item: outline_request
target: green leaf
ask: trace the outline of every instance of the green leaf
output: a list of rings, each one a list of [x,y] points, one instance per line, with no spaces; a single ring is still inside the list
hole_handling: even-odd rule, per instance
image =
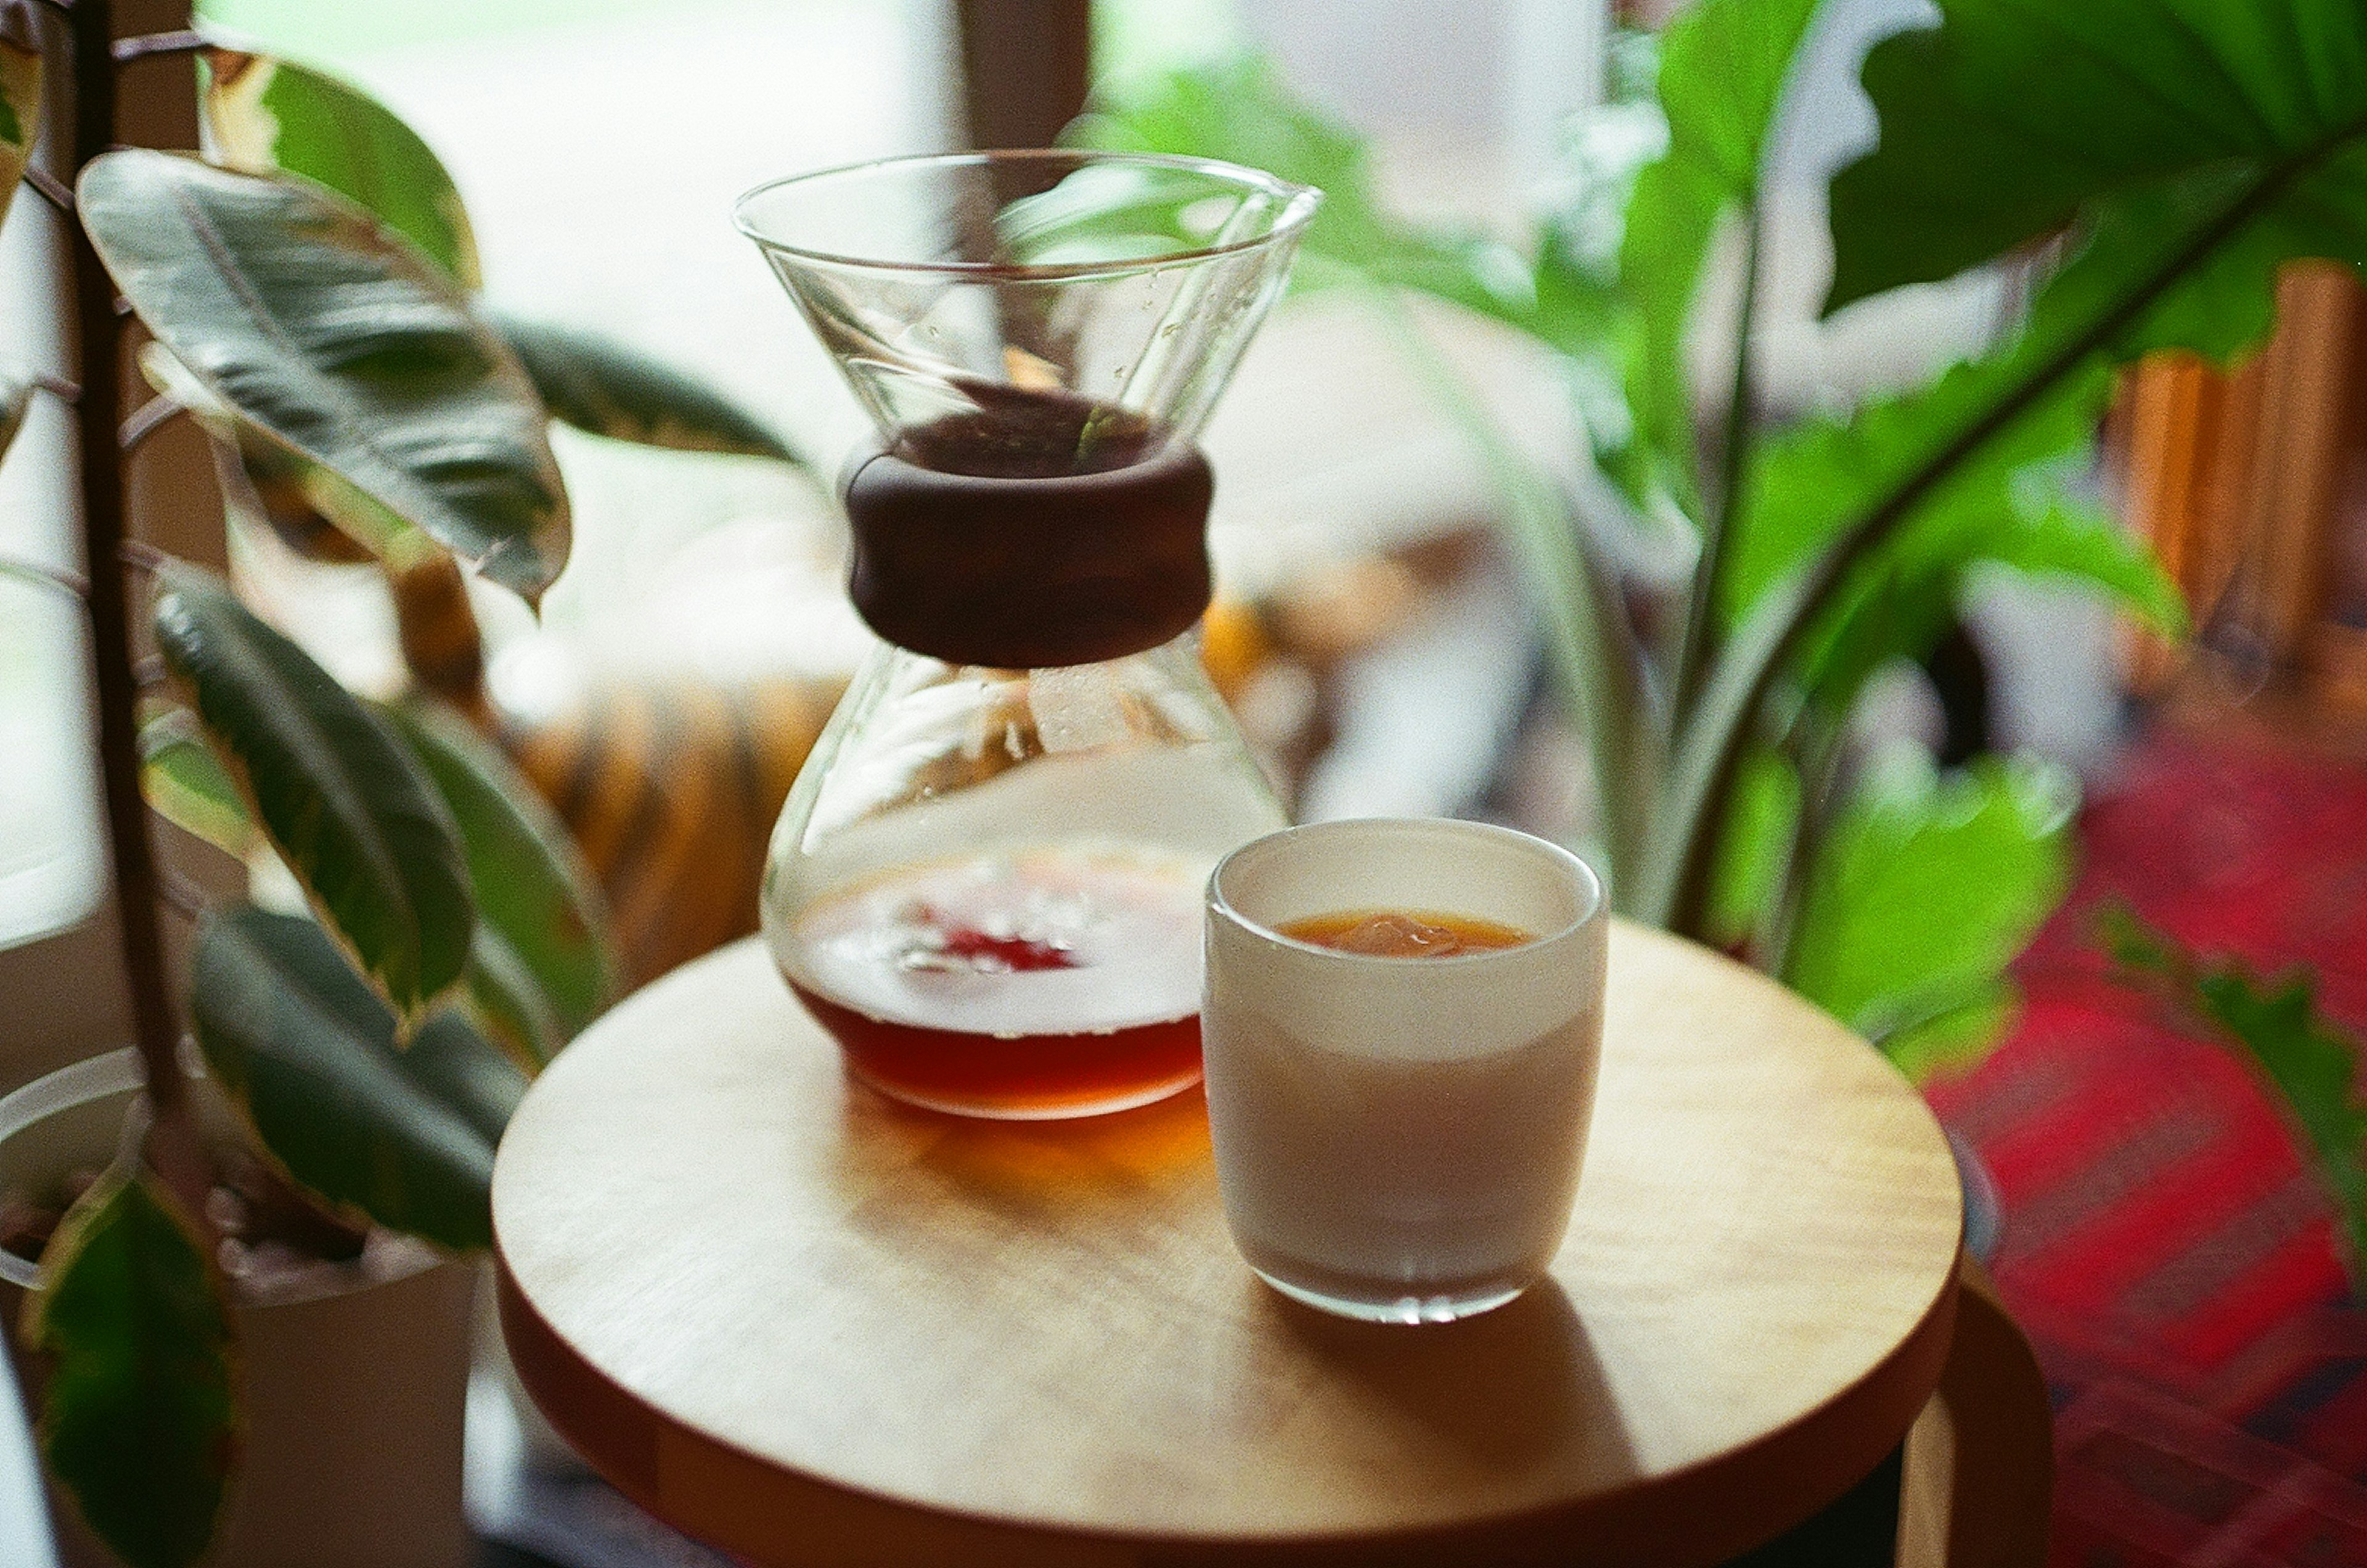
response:
[[[2355,1292],[2367,1291],[2367,1102],[2358,1086],[2359,1064],[2367,1060],[2367,1046],[2319,1010],[2309,976],[2298,972],[2276,980],[2262,980],[2235,958],[2202,959],[2124,908],[2107,908],[2102,920],[2105,943],[2124,968],[2152,974],[2175,1005],[2218,1038],[2239,1048],[2267,1079],[2302,1135],[2305,1154],[2337,1205],[2347,1265]]]
[[[1923,658],[1949,625],[1970,568],[1989,561],[2034,574],[2074,577],[2094,586],[2167,636],[2183,632],[2183,599],[2146,547],[2110,519],[2067,498],[2067,487],[2089,462],[2092,432],[2109,396],[2110,378],[2099,367],[2073,379],[1954,470],[1880,546],[1866,550],[1806,637],[1799,660],[1802,683],[1836,710],[1846,709],[1865,676],[1892,658]],[[1830,547],[1842,528],[1916,469],[1975,413],[1999,373],[1994,364],[1961,366],[1929,389],[1874,401],[1847,419],[1817,415],[1763,441],[1756,450],[1724,581],[1723,615],[1729,625],[1739,623],[1772,587]]]
[[[1713,942],[1727,948],[1745,942],[1761,931],[1779,890],[1802,801],[1798,771],[1778,752],[1760,748],[1746,758],[1719,835],[1708,914],[1708,931]]]
[[[143,724],[139,734],[144,795],[151,806],[177,827],[242,860],[257,845],[260,835],[237,786],[207,739],[195,715],[186,708],[172,707]]]
[[[198,1044],[212,1073],[291,1179],[329,1203],[450,1249],[474,1249],[491,1244],[490,1179],[500,1133],[527,1086],[524,1074],[453,1010],[432,1013],[407,1047],[397,1046],[394,1017],[311,920],[241,907],[214,917],[199,931],[189,1001]]]
[[[2356,208],[2354,142],[2367,125],[2367,13],[2349,0],[2087,0],[2077,6],[2033,6],[2022,0],[1941,0],[1942,27],[1906,33],[1879,43],[1866,58],[1863,78],[1882,121],[1879,146],[1835,177],[1830,197],[1837,264],[1829,310],[1899,284],[1942,278],[2076,221],[2093,229],[2168,180],[2202,172],[2238,185],[2287,181],[2280,206]]]
[[[524,1071],[536,1074],[554,1057],[569,1038],[540,984],[513,946],[492,926],[481,922],[473,936],[467,979],[469,1010],[488,1035]]]
[[[6,213],[27,168],[39,134],[42,92],[41,59],[38,51],[0,39],[0,218]]]
[[[1814,415],[1759,444],[1746,484],[1747,502],[1729,541],[1721,613],[1727,625],[1738,624],[1773,584],[1832,545],[1850,525],[1910,477],[1985,407],[2010,368],[1995,360],[1959,365],[1929,387],[1868,403],[1850,416]],[[1961,559],[1988,535],[2003,536],[2024,512],[2021,475],[2084,450],[2111,395],[2111,378],[2100,367],[2079,375],[1954,470],[1928,494],[1900,532],[1899,553],[1930,556],[1953,552]]]
[[[1379,282],[1428,293],[1516,323],[1535,307],[1528,270],[1510,248],[1480,233],[1424,231],[1388,217],[1376,197],[1367,146],[1355,133],[1325,118],[1287,92],[1270,61],[1245,54],[1102,91],[1085,115],[1062,132],[1065,144],[1211,157],[1255,167],[1323,190],[1325,199],[1305,231],[1293,285],[1303,288],[1346,281]]]
[[[39,1440],[49,1472],[73,1497],[87,1526],[131,1568],[184,1568],[205,1554],[221,1516],[238,1438],[232,1332],[221,1285],[197,1226],[153,1175],[128,1161],[111,1169],[76,1201],[42,1253],[40,1287],[26,1302],[25,1337],[33,1349],[54,1359],[40,1420]]]
[[[508,348],[472,316],[458,286],[361,209],[310,182],[240,175],[166,153],[129,149],[93,159],[79,181],[80,214],[101,257],[150,330],[206,389],[277,441],[535,603],[563,566],[569,526],[564,491],[545,438],[545,414]]]
[[[218,475],[225,486],[225,501],[237,508],[250,507],[289,547],[307,558],[333,564],[357,564],[413,548],[421,538],[415,529],[331,471],[304,458],[209,389],[158,342],[142,343],[137,357],[143,377],[156,391],[181,406],[217,445]],[[239,493],[236,481],[243,479],[246,494]]]
[[[1937,998],[1926,1017],[1900,1024],[1880,1043],[1885,1053],[1909,1080],[1921,1084],[1938,1077],[1970,1071],[2010,1032],[2021,1012],[2022,996],[2011,981],[2000,979],[1986,984],[1971,983],[1959,997]]]
[[[1642,337],[1626,368],[1628,395],[1640,439],[1660,460],[1660,478],[1671,492],[1689,502],[1698,491],[1693,469],[1693,400],[1684,375],[1684,338],[1705,261],[1722,217],[1738,207],[1749,222],[1757,199],[1765,144],[1793,59],[1818,0],[1704,0],[1670,24],[1661,43],[1658,81],[1668,128],[1667,151],[1637,176],[1628,208],[1620,271],[1641,315]]]
[[[412,699],[386,710],[396,730],[437,789],[458,824],[483,926],[542,996],[561,1043],[578,1032],[614,998],[618,973],[598,886],[562,825],[511,762],[458,715],[425,699]],[[498,987],[509,971],[498,954],[491,963]],[[479,971],[487,969],[481,943]]]
[[[1953,407],[1930,425],[1862,508],[1837,508],[1831,544],[1757,604],[1714,668],[1706,703],[1680,734],[1672,774],[1685,784],[1647,869],[1667,918],[1688,929],[1710,807],[1778,679],[1835,603],[1863,590],[1860,571],[1971,465],[2097,396],[2111,366],[2158,347],[2179,346],[2223,359],[2256,341],[2273,319],[2275,275],[2283,261],[2318,256],[2359,265],[2367,252],[2367,73],[2332,69],[2356,54],[2367,14],[2322,0],[2220,6],[2192,0],[2122,0],[2039,19],[2017,0],[1948,0],[1939,32],[1911,35],[1876,50],[1866,74],[1884,124],[1878,150],[1836,179],[1831,202],[1839,259],[1829,310],[1885,287],[1949,274],[1997,245],[2075,213],[2073,258],[2039,289],[2026,328],[2010,345],[1934,389]],[[2166,94],[2179,134],[2137,147],[2113,123],[2147,124]],[[1978,182],[2024,182],[2036,202],[1967,192]],[[2171,59],[2203,62],[2201,76],[2160,68]]]
[[[2065,895],[2069,884],[2070,820],[2077,786],[2061,769],[2029,761],[1985,759],[1959,773],[1934,776],[1926,764],[1878,779],[1842,812],[1816,855],[1784,979],[1794,988],[1880,1043],[1994,997],[1999,979]]]
[[[450,812],[387,723],[341,687],[295,644],[240,605],[225,587],[189,568],[164,572],[153,617],[158,646],[240,781],[255,815],[314,904],[409,1022],[462,976],[475,915],[461,849]]]
[[[393,113],[345,82],[285,61],[216,48],[207,50],[208,85],[201,102],[210,159],[222,166],[255,175],[283,171],[314,180],[365,208],[410,241],[465,289],[481,286],[472,233],[454,182],[426,144]]]
[[[775,433],[725,397],[674,367],[600,334],[493,311],[491,323],[513,348],[550,414],[578,428],[617,440],[675,449],[768,457],[804,468],[811,467]]]

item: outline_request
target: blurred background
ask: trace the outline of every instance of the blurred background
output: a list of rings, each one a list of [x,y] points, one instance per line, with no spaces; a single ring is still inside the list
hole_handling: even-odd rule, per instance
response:
[[[2101,985],[2090,921],[2107,900],[2269,969],[2307,961],[2333,1017],[2367,1023],[2367,469],[2356,305],[2299,284],[2291,298],[2336,349],[2308,384],[2274,345],[2237,378],[2171,365],[2130,377],[2087,484],[2152,545],[2187,598],[2197,637],[2176,653],[2134,632],[2087,586],[1996,569],[1971,573],[1942,653],[1885,669],[1853,716],[1872,750],[1901,746],[1944,762],[1993,750],[2055,770],[2079,807],[2015,968],[2023,999],[1993,1054],[1929,1081],[1942,1117],[1986,1157],[2006,1215],[1995,1272],[2056,1384],[2064,1561],[2267,1562],[2282,1495],[2356,1523],[2354,1563],[2367,1557],[2367,1331],[2328,1246],[2329,1212],[2273,1107],[2242,1068]],[[207,26],[358,84],[423,134],[464,193],[493,302],[599,329],[684,365],[788,435],[819,473],[553,434],[575,509],[575,549],[537,626],[506,593],[473,593],[493,704],[549,739],[538,783],[611,754],[641,757],[643,788],[698,738],[659,719],[682,691],[732,692],[730,725],[764,739],[782,784],[867,643],[842,592],[844,537],[825,479],[865,425],[834,372],[726,214],[734,196],[766,177],[894,153],[979,143],[964,112],[963,16],[995,13],[1005,51],[969,69],[1058,74],[1047,39],[1090,39],[1085,79],[1099,96],[1259,54],[1298,98],[1356,136],[1380,202],[1408,222],[1521,244],[1539,213],[1563,209],[1615,71],[1614,28],[1661,17],[1594,0],[1127,0],[991,6],[913,0],[418,0],[402,7],[212,0]],[[1509,505],[1501,453],[1581,491],[1591,465],[1562,359],[1534,339],[1447,305],[1310,288],[1284,307],[1253,346],[1204,441],[1218,474],[1209,666],[1299,816],[1478,815],[1575,841],[1594,825],[1581,744],[1550,690],[1535,604],[1500,533]],[[120,1005],[89,988],[104,884],[79,620],[73,606],[0,579],[0,1076],[12,1084],[123,1039]],[[2011,277],[1986,274],[1888,295],[1825,322],[1825,180],[1874,136],[1854,72],[1870,40],[1930,14],[1914,0],[1836,0],[1822,9],[1781,119],[1754,342],[1765,412],[1776,419],[1911,385],[1993,339],[2019,304]],[[550,1456],[538,1472],[497,1390],[472,1415],[472,1505],[514,1545],[583,1564],[708,1561]],[[243,590],[352,686],[391,692],[403,677],[394,615],[374,573],[300,560],[263,530],[232,528],[227,548]],[[700,874],[608,888],[640,980],[745,927],[766,818],[674,857]],[[37,560],[70,556],[56,476],[21,460],[0,470],[0,548]],[[1640,621],[1682,592],[1691,535],[1646,527],[1618,539],[1614,570]],[[53,333],[10,255],[55,240],[18,221],[0,247],[0,333]],[[1739,262],[1731,245],[1704,285],[1704,318],[1731,312]],[[1056,91],[1015,107],[1042,141],[1077,107]],[[2275,444],[2301,404],[2333,410],[2306,450]],[[2261,500],[2296,463],[2324,479],[2301,502]],[[1687,348],[1698,386],[1725,380],[1713,333]]]

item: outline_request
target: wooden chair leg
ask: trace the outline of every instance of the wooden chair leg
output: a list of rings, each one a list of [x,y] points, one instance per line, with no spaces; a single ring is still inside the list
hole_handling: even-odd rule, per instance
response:
[[[1897,1558],[1899,1568],[2032,1568],[2044,1560],[2053,1483],[2052,1418],[2044,1380],[2030,1348],[1977,1265],[1961,1260],[1962,1287],[1951,1354],[1939,1388],[1907,1440]]]

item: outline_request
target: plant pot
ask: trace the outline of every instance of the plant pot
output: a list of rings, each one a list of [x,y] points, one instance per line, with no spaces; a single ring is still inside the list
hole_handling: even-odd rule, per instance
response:
[[[372,1280],[345,1269],[357,1282],[261,1304],[234,1303],[245,1427],[221,1538],[210,1561],[232,1568],[464,1568],[474,1550],[462,1508],[463,1421],[476,1269],[465,1260],[437,1258],[424,1250]],[[124,1114],[142,1082],[135,1055],[125,1049],[52,1073],[0,1100],[0,1189],[17,1182],[37,1188],[76,1168],[102,1168],[113,1156]],[[19,1385],[31,1404],[45,1370],[20,1348],[15,1330],[35,1269],[0,1250],[0,1300]],[[105,1568],[115,1561],[83,1527],[70,1501],[49,1488],[62,1568]]]

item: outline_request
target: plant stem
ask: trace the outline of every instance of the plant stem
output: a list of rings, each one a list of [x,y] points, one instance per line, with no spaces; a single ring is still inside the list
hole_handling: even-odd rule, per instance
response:
[[[1705,670],[1716,648],[1716,624],[1727,551],[1741,510],[1749,449],[1753,429],[1755,370],[1752,340],[1762,251],[1762,216],[1755,199],[1745,208],[1746,244],[1740,297],[1737,310],[1734,365],[1722,446],[1719,453],[1720,473],[1714,509],[1705,509],[1700,551],[1693,574],[1673,690],[1671,725],[1681,728],[1697,699]]]
[[[1705,903],[1718,806],[1728,793],[1749,728],[1784,664],[1843,578],[1963,464],[2143,316],[2161,297],[2339,147],[2367,130],[2365,121],[2346,127],[2301,157],[2261,173],[2154,269],[1997,399],[1987,411],[1924,461],[1814,561],[1764,604],[1761,613],[1780,618],[1758,636],[1738,636],[1705,686],[1702,710],[1689,717],[1680,744],[1667,826],[1657,835],[1648,870],[1659,873],[1645,909],[1648,919],[1682,934],[1698,934]]]
[[[117,420],[121,348],[114,283],[78,223],[74,225],[75,299],[81,394],[75,405],[103,802],[114,874],[118,922],[137,1047],[157,1126],[186,1122],[187,1093],[177,1057],[179,1029],[169,991],[157,908],[160,884],[141,785],[136,726],[137,684],[131,662],[130,605],[121,557],[126,538],[124,482]],[[76,0],[69,14],[74,83],[74,169],[107,151],[114,140],[115,100],[109,0]]]
[[[1848,731],[1845,715],[1829,719],[1804,715],[1792,748],[1798,787],[1798,806],[1777,886],[1775,903],[1761,957],[1765,972],[1788,984],[1795,946],[1812,889],[1818,852],[1837,814],[1840,799],[1841,765]]]
[[[1401,350],[1482,459],[1507,506],[1510,536],[1535,593],[1549,659],[1569,716],[1586,740],[1601,818],[1602,870],[1614,892],[1634,873],[1640,852],[1644,808],[1656,786],[1660,755],[1654,728],[1647,720],[1643,655],[1625,620],[1625,613],[1586,549],[1559,487],[1509,442],[1458,374],[1423,334],[1398,294],[1380,287],[1372,291],[1381,319],[1399,339]]]

